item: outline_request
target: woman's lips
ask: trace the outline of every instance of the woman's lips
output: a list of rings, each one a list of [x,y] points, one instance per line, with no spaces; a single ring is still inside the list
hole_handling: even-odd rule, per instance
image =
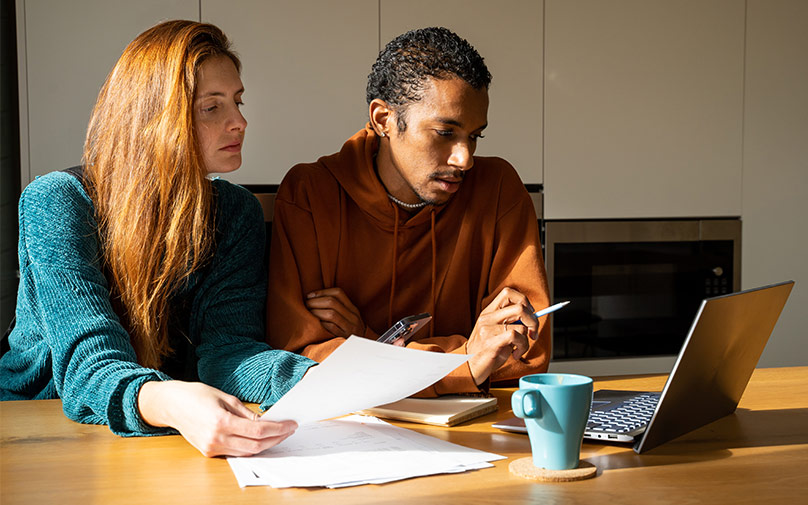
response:
[[[224,147],[219,150],[221,150],[229,152],[240,152],[242,146],[241,142],[237,142],[232,144],[231,144]]]

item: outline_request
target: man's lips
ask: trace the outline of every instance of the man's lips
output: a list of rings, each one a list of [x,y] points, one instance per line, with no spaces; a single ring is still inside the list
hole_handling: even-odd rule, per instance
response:
[[[436,178],[435,180],[440,186],[442,190],[447,192],[452,193],[456,192],[459,188],[462,178]]]

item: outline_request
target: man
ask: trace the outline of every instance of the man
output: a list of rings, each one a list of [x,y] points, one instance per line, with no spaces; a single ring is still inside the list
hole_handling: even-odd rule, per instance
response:
[[[530,198],[513,167],[500,158],[472,157],[487,122],[488,92],[491,76],[480,55],[467,42],[443,27],[410,31],[388,43],[373,66],[367,89],[369,124],[346,142],[340,152],[291,169],[281,184],[276,199],[271,250],[268,304],[268,342],[274,347],[294,351],[321,362],[351,334],[375,339],[401,317],[428,311],[434,319],[405,345],[410,348],[472,355],[469,362],[420,394],[424,396],[485,391],[491,381],[512,380],[529,373],[547,371],[550,332],[544,317],[540,323],[532,312],[549,304],[536,216]]]

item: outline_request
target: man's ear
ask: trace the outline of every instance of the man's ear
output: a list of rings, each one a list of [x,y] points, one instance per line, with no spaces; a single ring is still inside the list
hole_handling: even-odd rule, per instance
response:
[[[389,135],[394,122],[394,112],[383,99],[373,99],[369,105],[369,111],[370,125],[380,137],[383,137]]]

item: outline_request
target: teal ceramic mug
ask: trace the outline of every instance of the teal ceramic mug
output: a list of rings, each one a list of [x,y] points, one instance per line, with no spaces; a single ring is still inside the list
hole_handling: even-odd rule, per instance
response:
[[[519,381],[519,388],[512,396],[512,408],[516,416],[525,419],[533,456],[533,462],[536,467],[552,470],[564,470],[578,467],[582,440],[590,410],[593,392],[593,381],[590,377],[568,374],[545,373],[524,376]]]

